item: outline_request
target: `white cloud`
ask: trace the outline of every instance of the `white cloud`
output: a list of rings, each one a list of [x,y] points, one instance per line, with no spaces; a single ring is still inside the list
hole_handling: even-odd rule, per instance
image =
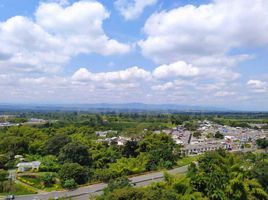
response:
[[[202,68],[202,75],[207,78],[210,78],[223,81],[234,81],[238,79],[238,78],[242,75],[238,73],[231,70],[227,68],[214,68],[210,67],[212,68]]]
[[[263,11],[268,9],[266,0],[235,0],[216,0],[209,4],[198,7],[192,6],[186,6],[154,14],[147,21],[144,27],[145,39],[139,42],[143,55],[155,61],[155,68],[143,67],[132,67],[120,70],[107,72],[108,69],[94,69],[99,71],[95,73],[87,68],[80,68],[72,75],[68,75],[76,66],[69,66],[63,73],[64,67],[75,56],[81,54],[90,54],[111,55],[127,53],[131,49],[131,45],[120,42],[110,37],[103,27],[103,22],[109,18],[110,14],[103,5],[93,0],[84,0],[71,4],[63,0],[46,0],[40,4],[32,18],[21,16],[15,16],[0,23],[0,101],[39,102],[91,103],[96,102],[142,102],[190,104],[236,105],[240,106],[241,102],[259,102],[258,98],[263,101],[260,106],[267,104],[266,98],[268,89],[267,75],[253,75],[247,84],[249,90],[245,90],[245,83],[241,83],[240,79],[244,69],[240,68],[241,74],[235,71],[235,66],[254,57],[247,54],[234,55],[234,52],[245,52],[241,47],[251,47],[267,45],[267,14]],[[154,1],[125,1],[122,12],[128,20],[138,17],[148,5],[154,4]],[[113,69],[118,67],[114,65],[120,61],[115,56],[108,60],[104,59],[101,63]],[[148,63],[142,60],[137,63]],[[238,47],[238,51],[232,49]],[[256,92],[253,96],[251,92]]]
[[[9,54],[9,58],[1,62],[0,63],[0,67],[2,70],[5,66],[10,69],[18,68],[18,70],[24,70],[28,71],[31,69],[34,71],[42,70],[46,71],[53,70],[49,68],[57,68],[59,64],[68,60],[68,56],[66,56],[62,50],[61,41],[59,38],[53,37],[47,33],[41,28],[33,22],[27,18],[21,16],[17,16],[9,19],[5,22],[0,25],[0,51],[4,51]]]
[[[0,56],[0,70],[12,70],[30,72],[50,72],[54,73],[59,70],[63,64],[67,63],[70,59],[78,54],[85,53],[85,54],[96,53],[103,55],[123,54],[128,52],[130,49],[129,45],[124,44],[108,37],[105,33],[102,27],[102,22],[109,17],[109,13],[105,9],[102,4],[95,1],[80,1],[65,7],[57,3],[41,3],[35,14],[36,19],[32,19],[22,16],[16,16],[0,23],[0,55],[9,55],[6,57]]]
[[[156,85],[155,85],[151,87],[153,89],[151,90],[161,91],[165,91],[170,89],[174,89],[174,83],[172,82],[167,82],[167,83]]]
[[[268,91],[268,83],[260,80],[249,80],[247,83],[247,85],[251,88],[253,92],[260,93],[264,93]]]
[[[216,67],[220,68],[225,67],[233,67],[237,65],[242,62],[249,60],[253,58],[253,56],[245,54],[243,55],[230,56],[222,55],[217,55],[199,56],[195,56],[190,62],[194,65],[202,67]]]
[[[98,53],[103,55],[120,54],[128,52],[130,49],[130,47],[106,36],[102,27],[103,21],[109,17],[109,14],[102,4],[95,1],[79,1],[67,7],[64,7],[56,3],[44,3],[39,6],[35,14],[37,23],[51,34],[57,36],[61,36],[68,45],[69,51],[73,53]]]
[[[155,68],[152,73],[153,77],[157,79],[172,79],[185,78],[208,79],[206,80],[212,79],[226,81],[233,81],[239,78],[240,74],[231,70],[231,69],[224,67],[200,67],[194,66],[183,61],[177,61],[177,62],[169,64],[170,65],[161,65]]]
[[[28,78],[23,78],[19,79],[19,83],[25,85],[38,85],[38,87],[50,87],[48,88],[54,87],[55,90],[55,87],[67,87],[69,86],[69,82],[68,78],[56,76],[52,76],[54,77],[46,77]]]
[[[142,79],[140,80],[145,80],[150,78],[150,72],[148,72],[143,69],[136,67],[132,67],[124,70],[112,72],[94,73],[93,73],[89,71],[85,68],[81,68],[77,71],[76,71],[72,77],[72,78],[74,81],[83,82],[91,81],[106,82],[110,82],[125,81],[130,82],[133,80],[137,80]]]
[[[163,79],[173,77],[193,77],[199,75],[199,69],[182,61],[180,61],[167,65],[162,65],[154,69],[153,74],[153,76],[159,79]]]
[[[143,12],[146,7],[151,6],[157,3],[158,0],[116,0],[114,4],[115,4],[115,6],[122,16],[127,20],[132,20],[138,18]]]
[[[214,94],[216,97],[226,97],[235,95],[235,92],[223,91],[219,91]]]
[[[268,18],[268,1],[264,0],[215,0],[211,3],[197,7],[192,5],[188,5],[174,9],[153,14],[147,21],[144,27],[144,31],[148,38],[139,42],[143,55],[153,60],[158,63],[166,63],[175,62],[178,60],[182,60],[189,62],[195,59],[203,56],[219,57],[224,56],[233,48],[259,46],[268,45],[268,35],[266,34],[268,30],[268,23],[264,20]]]

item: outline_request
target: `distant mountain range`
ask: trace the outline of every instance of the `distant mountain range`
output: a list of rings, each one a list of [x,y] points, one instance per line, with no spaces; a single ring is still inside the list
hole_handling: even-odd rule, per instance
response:
[[[210,106],[191,106],[187,105],[165,104],[151,104],[135,103],[113,104],[102,103],[98,104],[39,104],[0,104],[0,111],[77,111],[100,112],[110,112],[114,111],[129,112],[155,111],[168,112],[211,112],[215,111],[220,112],[227,112],[232,111],[228,109]]]

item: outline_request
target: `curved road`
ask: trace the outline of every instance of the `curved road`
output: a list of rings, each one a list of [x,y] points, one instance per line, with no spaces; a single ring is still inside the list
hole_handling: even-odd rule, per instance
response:
[[[16,200],[35,200],[33,199],[43,200],[52,199],[60,197],[72,197],[72,199],[77,200],[88,200],[90,196],[101,194],[102,190],[108,185],[104,183],[100,183],[98,184],[91,185],[89,186],[81,187],[75,190],[71,191],[62,191],[52,192],[40,194],[30,195],[20,196],[16,196]],[[157,182],[163,180],[163,172],[155,172],[147,174],[136,176],[129,179],[138,187],[139,186],[143,186],[148,185],[153,182]],[[177,168],[167,171],[167,172],[171,174],[182,173],[187,172],[188,166],[182,166],[184,167]]]

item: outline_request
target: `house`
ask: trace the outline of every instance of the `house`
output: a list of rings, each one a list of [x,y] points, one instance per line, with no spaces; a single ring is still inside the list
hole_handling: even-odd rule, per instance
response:
[[[119,145],[117,146],[122,146],[126,144],[126,142],[132,140],[129,138],[120,136],[118,137],[106,138],[102,139],[98,139],[97,142],[107,142],[109,145],[114,144]]]
[[[17,164],[18,170],[18,172],[23,172],[31,170],[36,170],[38,171],[41,164],[42,163],[38,161],[35,161],[31,162],[22,162]]]

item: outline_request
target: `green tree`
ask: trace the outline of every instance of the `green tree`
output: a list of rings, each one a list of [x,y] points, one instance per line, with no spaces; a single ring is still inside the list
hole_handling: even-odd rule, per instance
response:
[[[259,147],[263,149],[267,148],[268,146],[268,139],[264,138],[260,138],[262,139],[258,139],[257,138],[256,143],[258,146]]]
[[[266,159],[267,161],[267,154],[263,154],[257,155],[253,154],[254,157],[252,158],[251,159],[253,163],[255,163],[251,169],[252,177],[253,178],[257,179],[262,186],[263,186],[267,193],[268,191],[268,162],[264,160]]]
[[[8,163],[9,160],[7,156],[5,155],[0,155],[0,169],[1,169],[5,168],[7,163]]]
[[[59,172],[59,176],[62,183],[63,184],[64,184],[66,180],[74,179],[77,184],[83,184],[87,182],[88,180],[88,173],[86,169],[82,166],[77,163],[66,163],[64,164],[63,164]]]
[[[81,144],[76,142],[72,142],[64,146],[61,151],[59,157],[59,161],[63,163],[69,162],[72,163],[78,163],[81,165],[87,166],[91,165],[91,158],[88,151],[87,147]]]
[[[202,157],[198,160],[198,164],[193,164],[189,167],[188,176],[190,178],[190,182],[193,189],[197,191],[202,193],[210,199],[215,200],[222,199],[235,200],[268,199],[267,193],[263,189],[261,185],[255,180],[251,178],[250,173],[251,168],[252,170],[252,165],[245,160],[240,156],[235,154],[231,154],[221,150],[214,152],[208,152]]]
[[[199,138],[201,137],[201,132],[199,131],[194,131],[193,134],[194,137]]]
[[[184,123],[184,127],[190,131],[196,131],[198,128],[198,123],[195,121],[188,121]]]
[[[123,148],[123,155],[127,157],[134,157],[138,156],[138,151],[137,153],[138,146],[138,142],[133,140],[129,141],[127,141]]]
[[[215,138],[219,139],[223,139],[224,137],[223,133],[222,135],[218,130],[215,135]]]
[[[8,154],[11,156],[13,156],[17,154],[23,154],[28,152],[28,139],[23,137],[15,136],[8,136],[1,139],[0,144],[0,152]]]
[[[145,138],[138,143],[139,149],[138,147],[138,152],[143,152],[147,154],[149,158],[149,163],[148,161],[147,169],[151,170],[155,169],[159,167],[164,167],[168,168],[175,164],[175,163],[179,156],[178,152],[179,148],[175,143],[172,138],[168,135],[162,133],[160,134],[150,134],[145,136]]]
[[[46,142],[45,146],[45,150],[47,154],[58,155],[61,149],[62,148],[67,144],[70,142],[71,142],[71,140],[68,135],[62,134],[58,134],[60,135],[56,135],[52,137]]]

